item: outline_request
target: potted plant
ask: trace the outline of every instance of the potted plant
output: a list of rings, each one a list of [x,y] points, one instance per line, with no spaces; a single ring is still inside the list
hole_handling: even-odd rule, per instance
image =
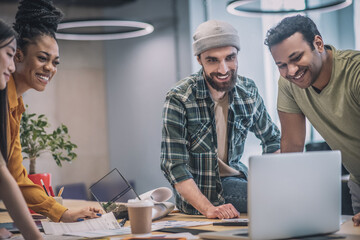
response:
[[[49,126],[48,120],[44,114],[39,115],[25,111],[22,116],[20,130],[20,140],[22,148],[22,152],[24,153],[24,159],[30,159],[29,174],[29,178],[35,183],[39,184],[40,178],[45,182],[46,187],[49,187],[50,183],[50,175],[48,174],[38,177],[35,170],[36,164],[36,158],[45,152],[50,152],[57,165],[61,167],[63,161],[71,162],[77,158],[77,154],[73,151],[77,148],[77,145],[71,142],[67,126],[62,124],[50,133],[46,131]]]

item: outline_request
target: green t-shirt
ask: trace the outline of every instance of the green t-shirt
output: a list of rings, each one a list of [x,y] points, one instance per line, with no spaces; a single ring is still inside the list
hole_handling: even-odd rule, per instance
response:
[[[342,162],[351,175],[352,180],[360,184],[360,51],[346,50],[337,50],[332,46],[325,46],[332,49],[333,57],[333,65],[331,78],[327,86],[318,94],[313,87],[302,89],[284,78],[280,77],[279,82],[279,88],[277,108],[280,111],[288,113],[303,113],[315,128],[321,135],[333,150],[340,150],[342,154]]]

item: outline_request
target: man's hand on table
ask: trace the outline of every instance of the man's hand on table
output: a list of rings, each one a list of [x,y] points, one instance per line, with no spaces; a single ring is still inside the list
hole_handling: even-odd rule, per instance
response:
[[[360,213],[359,213],[355,215],[352,219],[354,223],[354,226],[360,226]]]
[[[175,184],[175,188],[178,193],[196,209],[202,214],[208,218],[216,218],[223,219],[236,218],[240,216],[239,212],[236,209],[232,204],[226,204],[218,206],[214,206],[202,193],[196,184],[193,179],[188,179]]]
[[[227,219],[240,217],[240,214],[233,205],[229,203],[230,204],[219,205],[221,206],[215,206],[209,207],[206,211],[204,215],[208,218],[212,218]]]
[[[65,222],[72,222],[81,221],[85,219],[88,219],[101,217],[103,211],[100,209],[92,207],[87,207],[80,210],[69,210],[69,209],[65,211],[60,220],[60,221]]]

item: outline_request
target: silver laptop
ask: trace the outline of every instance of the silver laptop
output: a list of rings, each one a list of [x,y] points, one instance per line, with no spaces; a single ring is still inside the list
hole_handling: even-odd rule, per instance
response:
[[[249,228],[226,231],[203,233],[199,235],[203,239],[280,239],[333,233],[339,230],[340,226],[341,210],[341,156],[340,151],[322,151],[320,152],[269,154],[250,157],[249,162],[248,193],[248,206]]]

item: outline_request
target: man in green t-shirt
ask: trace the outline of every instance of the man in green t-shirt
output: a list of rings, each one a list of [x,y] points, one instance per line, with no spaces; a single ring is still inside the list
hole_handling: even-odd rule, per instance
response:
[[[269,48],[280,73],[277,109],[281,124],[281,152],[294,152],[303,151],[306,131],[305,118],[307,118],[322,136],[332,149],[341,151],[343,164],[350,173],[349,187],[352,198],[352,205],[355,215],[353,219],[355,227],[360,225],[360,52],[349,50],[336,50],[333,46],[325,45],[321,36],[314,22],[308,17],[298,15],[283,19],[278,25],[267,32],[265,43]]]

